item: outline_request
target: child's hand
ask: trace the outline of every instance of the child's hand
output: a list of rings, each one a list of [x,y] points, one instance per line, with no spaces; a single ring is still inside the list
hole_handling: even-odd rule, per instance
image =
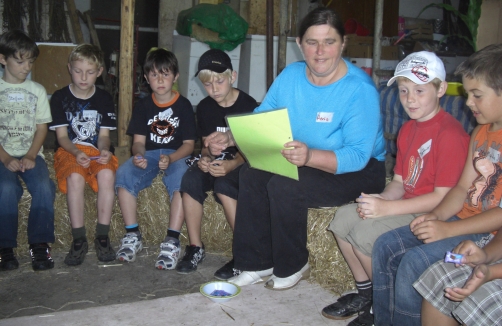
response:
[[[298,141],[292,141],[284,144],[285,149],[281,150],[282,156],[291,163],[299,167],[305,166],[310,159],[312,154],[306,144]]]
[[[433,220],[438,220],[438,218],[435,214],[431,213],[426,214],[422,215],[416,217],[410,224],[410,228],[413,233],[414,230],[417,226],[418,225],[426,221]]]
[[[168,167],[170,163],[170,157],[167,155],[165,155],[161,154],[160,157],[159,164],[159,168],[162,170],[166,170]]]
[[[79,165],[85,168],[88,168],[90,165],[90,160],[88,156],[83,152],[82,151],[78,151],[76,155],[76,160]]]
[[[490,270],[488,266],[483,264],[474,268],[469,278],[466,282],[462,288],[445,288],[445,297],[453,301],[459,302],[463,300],[474,292],[483,284],[490,280]]]
[[[388,215],[387,213],[387,208],[388,202],[384,199],[378,194],[368,194],[362,193],[356,200],[358,206],[356,210],[362,219],[372,218],[376,218]]]
[[[98,163],[103,164],[107,164],[110,160],[112,156],[111,152],[103,149],[103,150],[100,151],[100,157],[95,161]]]
[[[34,168],[36,164],[35,162],[35,158],[32,158],[25,156],[21,159],[21,167],[20,171],[23,172],[24,172],[27,170],[33,169]]]
[[[197,164],[198,164],[199,169],[205,173],[208,173],[209,171],[209,165],[212,161],[212,159],[208,156],[202,156],[198,162]]]
[[[24,172],[24,170],[22,171],[22,162],[19,160],[13,157],[9,156],[9,157],[6,161],[5,159],[4,165],[9,171],[14,172],[21,171]]]
[[[233,166],[233,165],[229,164],[229,160],[215,160],[209,164],[209,166],[208,170],[211,175],[215,177],[220,177],[224,176],[232,170]]]
[[[135,166],[144,169],[146,169],[147,165],[147,160],[142,156],[138,154],[136,154],[133,158],[133,160],[132,161]]]
[[[470,240],[464,240],[454,248],[453,253],[463,254],[462,265],[466,264],[472,267],[486,263],[487,257],[486,252],[481,248],[476,245],[477,244]],[[457,268],[460,265],[456,264]]]
[[[413,234],[420,240],[424,243],[429,243],[440,240],[450,237],[449,231],[451,230],[451,226],[448,225],[448,222],[437,220],[428,220],[414,226],[412,230]]]

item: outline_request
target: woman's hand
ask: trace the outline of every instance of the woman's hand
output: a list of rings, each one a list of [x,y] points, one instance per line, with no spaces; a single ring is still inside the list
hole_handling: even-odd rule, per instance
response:
[[[234,142],[232,137],[230,131],[225,132],[215,132],[206,137],[204,142],[204,146],[208,148],[210,152],[213,156],[217,156],[221,154],[222,151],[228,147],[233,146]]]
[[[161,154],[160,156],[159,165],[159,169],[164,170],[166,170],[168,167],[170,163],[170,157],[167,155],[165,155]]]
[[[312,151],[308,148],[306,144],[298,141],[291,141],[284,144],[285,149],[281,150],[281,154],[291,163],[299,167],[305,166],[310,160],[312,156]]]

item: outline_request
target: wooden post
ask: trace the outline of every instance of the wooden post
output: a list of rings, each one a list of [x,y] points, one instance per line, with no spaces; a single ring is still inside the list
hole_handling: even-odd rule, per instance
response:
[[[66,0],[66,3],[70,18],[70,19],[77,44],[81,44],[84,43],[84,40],[79,20],[79,16],[78,16],[74,0]]]
[[[380,70],[381,48],[382,26],[383,22],[383,18],[384,0],[376,0],[375,7],[375,13],[374,36],[373,52],[372,65],[372,78],[375,84],[378,88],[380,78],[377,74],[377,71]]]
[[[277,75],[279,75],[286,65],[287,40],[287,37],[290,30],[289,16],[290,14],[290,0],[281,0],[280,5],[279,30],[278,50],[277,63]]]
[[[126,153],[129,158],[130,138],[125,134],[132,114],[133,98],[133,67],[134,35],[134,14],[135,0],[122,0],[121,9],[121,24],[120,47],[119,67],[120,71],[119,78],[119,96],[118,119],[118,146],[116,154],[120,162],[122,153]]]

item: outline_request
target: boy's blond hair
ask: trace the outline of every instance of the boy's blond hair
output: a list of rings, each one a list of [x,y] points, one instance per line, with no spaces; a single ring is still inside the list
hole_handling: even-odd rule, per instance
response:
[[[482,80],[489,87],[493,89],[498,97],[502,92],[502,43],[496,44],[489,45],[473,54],[466,60],[459,65],[455,71],[455,74],[472,79]]]
[[[429,84],[431,84],[437,89],[435,90],[439,90],[442,83],[442,81],[438,78],[436,78],[429,82]],[[400,76],[399,75],[396,79],[396,80],[398,83],[404,81],[409,81],[413,82],[413,81],[406,77]]]
[[[70,54],[68,60],[69,65],[74,61],[84,60],[96,65],[98,70],[99,69],[104,66],[104,55],[102,51],[96,46],[91,44],[80,44],[74,48]]]
[[[198,76],[202,83],[208,82],[212,80],[214,78],[213,77],[218,79],[223,78],[228,78],[230,82],[232,78],[232,71],[231,69],[227,69],[227,70],[221,73],[219,73],[206,69],[205,70],[201,70],[198,75]]]

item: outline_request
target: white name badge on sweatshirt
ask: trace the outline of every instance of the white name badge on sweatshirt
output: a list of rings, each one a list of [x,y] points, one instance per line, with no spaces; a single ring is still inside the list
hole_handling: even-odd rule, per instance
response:
[[[333,112],[318,112],[316,118],[316,122],[323,123],[328,123],[332,122],[333,116]]]

